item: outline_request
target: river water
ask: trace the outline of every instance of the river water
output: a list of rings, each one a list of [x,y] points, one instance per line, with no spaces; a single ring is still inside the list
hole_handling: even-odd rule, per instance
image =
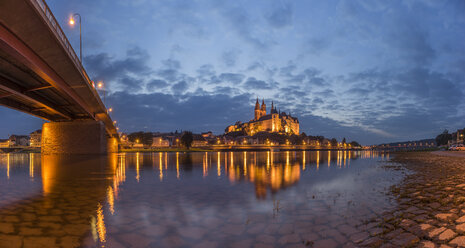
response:
[[[283,247],[338,247],[355,245],[362,240],[368,238],[373,227],[370,223],[384,212],[395,208],[395,202],[388,192],[391,185],[399,183],[405,171],[386,169],[384,161],[389,160],[389,154],[366,151],[292,151],[270,152],[123,153],[106,156],[59,156],[35,154],[0,154],[0,246],[17,247],[35,245],[73,247]]]

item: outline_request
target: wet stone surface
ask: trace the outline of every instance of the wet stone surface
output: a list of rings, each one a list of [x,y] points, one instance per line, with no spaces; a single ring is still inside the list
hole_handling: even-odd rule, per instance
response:
[[[416,152],[414,153],[403,153],[396,155],[393,161],[405,165],[413,174],[408,175],[401,184],[391,187],[391,193],[397,197],[398,207],[385,213],[381,218],[373,221],[383,231],[375,236],[382,240],[382,247],[465,247],[465,225],[461,224],[465,221],[465,183],[465,158],[461,157],[443,156],[425,152]]]
[[[293,247],[365,247],[427,245],[443,243],[454,246],[464,243],[462,229],[451,226],[465,221],[460,219],[464,214],[459,206],[447,210],[442,203],[432,211],[414,204],[407,204],[392,190],[409,172],[398,164],[387,162],[388,155],[370,152],[302,151],[295,152],[175,153],[120,154],[103,158],[82,158],[42,157],[37,153],[34,158],[27,154],[0,155],[0,247]],[[444,192],[448,200],[457,187]],[[426,219],[420,223],[419,217]]]

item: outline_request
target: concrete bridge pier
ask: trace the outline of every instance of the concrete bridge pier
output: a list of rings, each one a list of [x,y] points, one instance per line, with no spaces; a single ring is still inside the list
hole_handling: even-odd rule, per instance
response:
[[[77,121],[63,122],[56,122],[44,123],[42,130],[41,153],[44,154],[89,154],[101,155],[118,151],[118,142],[116,138],[109,138],[106,133],[105,126],[102,121],[86,120],[75,120]]]

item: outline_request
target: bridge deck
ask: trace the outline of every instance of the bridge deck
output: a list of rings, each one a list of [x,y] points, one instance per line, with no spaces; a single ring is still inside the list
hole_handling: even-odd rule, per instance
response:
[[[0,104],[50,121],[68,121],[82,119],[92,119],[104,122],[108,134],[113,137],[117,137],[117,131],[108,113],[97,92],[66,37],[48,7],[43,0],[1,0],[0,5]]]

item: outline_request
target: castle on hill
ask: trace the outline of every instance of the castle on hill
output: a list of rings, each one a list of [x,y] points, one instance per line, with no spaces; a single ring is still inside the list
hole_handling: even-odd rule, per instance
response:
[[[297,118],[283,112],[277,111],[277,110],[272,101],[270,113],[267,114],[265,101],[263,99],[262,102],[261,107],[257,98],[254,111],[254,118],[248,122],[242,124],[239,120],[236,124],[228,126],[225,131],[227,133],[238,131],[243,131],[247,133],[247,135],[253,135],[256,133],[265,131],[266,132],[274,132],[299,135],[299,122]]]

